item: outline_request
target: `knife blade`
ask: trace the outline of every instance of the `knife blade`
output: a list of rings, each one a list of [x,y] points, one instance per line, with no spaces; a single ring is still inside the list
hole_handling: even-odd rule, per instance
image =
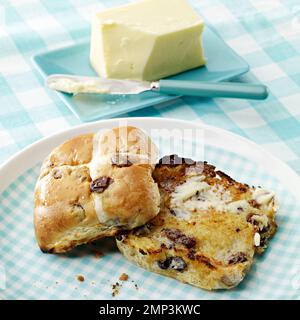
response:
[[[94,77],[80,76],[58,74],[47,76],[46,85],[51,89],[71,94],[87,93],[110,94],[122,95],[123,94],[138,94],[147,90],[151,90],[151,82],[144,81],[126,80],[110,79],[106,79]]]

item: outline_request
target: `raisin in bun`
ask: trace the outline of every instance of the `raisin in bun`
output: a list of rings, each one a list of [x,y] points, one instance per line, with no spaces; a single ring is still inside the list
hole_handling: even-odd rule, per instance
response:
[[[44,162],[36,185],[35,196],[34,222],[37,241],[42,251],[56,253],[68,251],[74,247],[103,237],[115,235],[119,230],[128,230],[144,224],[158,214],[160,198],[157,184],[153,181],[152,174],[157,154],[157,149],[148,136],[142,131],[134,127],[119,127],[103,133],[81,135],[66,142],[54,149]]]

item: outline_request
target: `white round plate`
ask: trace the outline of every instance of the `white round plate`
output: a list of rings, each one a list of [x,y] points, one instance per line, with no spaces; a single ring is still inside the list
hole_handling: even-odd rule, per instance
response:
[[[161,118],[123,118],[88,123],[53,135],[38,141],[17,154],[0,167],[0,299],[112,299],[111,285],[116,282],[123,271],[129,275],[130,281],[124,282],[117,298],[126,299],[294,299],[299,298],[300,280],[300,236],[299,232],[300,226],[299,206],[297,201],[300,182],[298,175],[284,163],[251,141],[226,131],[199,123]],[[98,240],[95,245],[80,246],[69,253],[57,255],[43,254],[39,249],[35,241],[33,223],[33,199],[35,183],[39,173],[41,163],[51,150],[66,140],[80,134],[111,128],[120,125],[132,125],[151,133],[153,129],[158,129],[160,139],[164,140],[169,132],[186,132],[191,129],[201,134],[191,139],[204,152],[194,160],[206,160],[239,181],[250,184],[259,185],[275,191],[279,198],[280,208],[277,215],[278,230],[265,253],[258,257],[244,281],[235,290],[209,292],[184,284],[172,279],[148,272],[128,262],[117,250],[113,239]],[[190,140],[184,137],[176,140],[174,148],[168,151],[164,143],[160,149],[162,155],[179,152],[177,147]],[[101,250],[105,256],[95,260],[94,250]],[[85,281],[80,283],[75,279],[78,274],[84,275]],[[182,156],[190,157],[189,152],[179,153]]]

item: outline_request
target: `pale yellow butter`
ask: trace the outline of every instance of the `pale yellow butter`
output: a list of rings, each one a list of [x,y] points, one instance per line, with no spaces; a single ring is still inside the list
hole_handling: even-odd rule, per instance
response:
[[[100,77],[122,79],[149,80],[156,80],[188,70],[203,65],[205,61],[201,41],[201,36],[204,25],[203,21],[192,8],[186,0],[145,0],[111,9],[98,13],[93,17],[91,39],[90,60],[93,67]]]

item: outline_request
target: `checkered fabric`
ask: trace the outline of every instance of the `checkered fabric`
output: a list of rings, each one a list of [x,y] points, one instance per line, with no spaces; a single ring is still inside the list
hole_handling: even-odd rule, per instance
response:
[[[261,81],[269,87],[271,94],[267,100],[262,102],[227,99],[200,100],[196,98],[186,97],[167,107],[156,106],[133,112],[123,116],[149,116],[177,118],[200,121],[229,130],[246,137],[261,145],[288,163],[291,167],[300,173],[300,7],[299,0],[200,0],[190,0],[193,5],[209,23],[213,25],[225,41],[250,64],[251,70],[248,74],[240,78],[241,81]],[[56,131],[78,124],[79,120],[67,109],[57,96],[44,87],[43,81],[31,64],[30,57],[38,52],[75,43],[89,37],[89,22],[91,13],[109,6],[121,5],[126,0],[65,0],[1,0],[0,5],[0,163],[19,150],[29,144]]]
[[[40,164],[29,170],[14,182],[0,197],[5,214],[0,215],[1,262],[5,273],[5,278],[0,289],[0,299],[112,299],[112,284],[118,281],[118,277],[124,272],[129,275],[129,281],[124,282],[116,299],[259,299],[300,299],[300,257],[299,252],[300,240],[299,231],[300,225],[299,206],[291,194],[287,193],[282,184],[273,177],[267,174],[264,168],[236,154],[212,147],[206,147],[204,151],[206,159],[239,180],[254,184],[260,181],[264,181],[264,187],[272,189],[276,192],[281,203],[281,208],[277,218],[279,228],[269,247],[263,255],[256,257],[255,262],[245,280],[236,289],[227,291],[208,292],[179,282],[173,279],[151,273],[140,268],[127,261],[117,250],[113,239],[99,240],[96,245],[82,246],[77,248],[70,253],[61,255],[41,254],[35,240],[32,220],[33,202],[33,190],[40,168]],[[105,254],[99,259],[95,259],[95,253],[98,249]],[[76,281],[76,275],[82,275],[86,278],[84,282]]]
[[[1,210],[5,209],[5,214],[0,213],[0,236],[1,242],[0,281],[0,298],[109,298],[111,293],[109,283],[122,272],[128,272],[140,287],[137,291],[129,280],[122,289],[119,297],[146,298],[218,298],[299,298],[300,276],[300,262],[297,253],[300,244],[297,235],[300,223],[295,202],[272,177],[263,177],[263,171],[251,164],[245,169],[234,160],[233,175],[238,178],[244,171],[243,181],[264,178],[282,197],[284,212],[280,213],[280,228],[269,251],[258,260],[247,279],[238,289],[230,292],[209,293],[177,283],[172,280],[139,270],[116,253],[110,253],[94,265],[90,261],[94,259],[83,247],[68,255],[57,256],[41,255],[36,247],[32,231],[32,191],[39,168],[35,167],[24,174],[0,196]],[[286,162],[300,173],[300,9],[299,0],[190,0],[193,5],[209,23],[213,25],[225,41],[250,64],[251,71],[238,80],[253,82],[261,81],[269,87],[271,94],[265,102],[224,99],[201,100],[191,97],[185,97],[168,106],[155,106],[123,115],[166,117],[195,120],[226,129],[248,138],[261,145]],[[31,143],[56,131],[79,124],[79,120],[66,108],[59,98],[44,87],[43,80],[31,64],[30,57],[38,52],[76,43],[89,37],[89,21],[91,12],[127,2],[122,0],[39,0],[1,0],[0,5],[0,163],[6,160],[16,152]],[[230,155],[215,157],[210,160],[225,170],[230,164]],[[77,284],[75,274],[85,274],[87,281]],[[2,270],[4,261],[6,272],[6,290],[1,290],[5,283]],[[82,259],[71,259],[79,255]]]

